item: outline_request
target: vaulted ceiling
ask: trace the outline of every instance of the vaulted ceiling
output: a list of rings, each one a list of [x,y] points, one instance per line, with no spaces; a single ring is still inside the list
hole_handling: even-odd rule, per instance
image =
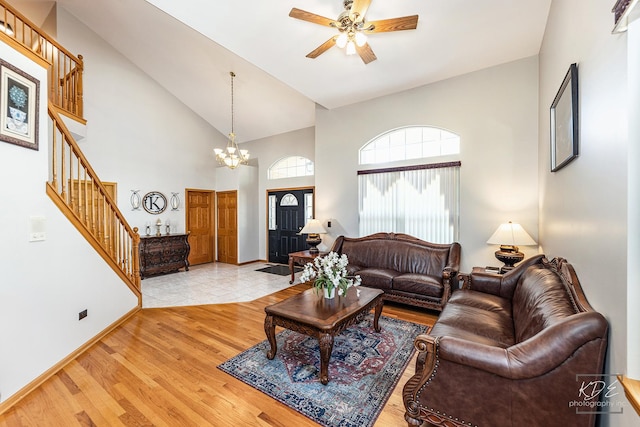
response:
[[[80,20],[223,134],[230,132],[230,71],[235,71],[235,128],[239,143],[313,126],[316,105],[330,109],[409,89],[488,67],[537,54],[541,44],[551,0],[372,0],[366,16],[369,21],[419,14],[417,29],[369,35],[369,43],[378,59],[366,65],[357,55],[347,56],[342,48],[334,47],[314,60],[304,56],[337,33],[335,29],[291,18],[288,13],[293,7],[334,19],[344,10],[343,0],[241,0],[58,0],[58,4]]]

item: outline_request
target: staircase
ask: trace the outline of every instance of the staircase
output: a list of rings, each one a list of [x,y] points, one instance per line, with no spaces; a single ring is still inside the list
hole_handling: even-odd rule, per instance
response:
[[[49,118],[52,124],[52,134],[50,175],[46,187],[47,194],[70,221],[138,297],[138,302],[141,306],[141,299],[138,248],[140,240],[137,228],[132,229],[126,221],[116,204],[79,148],[60,116],[59,108],[49,102]]]
[[[50,125],[50,164],[49,177],[46,187],[47,194],[62,212],[135,294],[138,298],[138,306],[141,306],[141,300],[138,249],[140,239],[137,228],[131,228],[118,208],[116,203],[100,180],[62,120],[63,115],[84,124],[83,112],[82,81],[83,64],[82,57],[71,54],[26,18],[4,1],[0,0],[0,40],[12,46],[33,59],[48,64],[48,114]]]

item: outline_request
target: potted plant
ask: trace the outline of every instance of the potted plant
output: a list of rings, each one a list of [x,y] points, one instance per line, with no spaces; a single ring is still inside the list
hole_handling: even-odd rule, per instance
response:
[[[346,254],[339,255],[338,253],[331,251],[327,255],[316,257],[312,262],[305,264],[301,279],[302,282],[306,282],[313,281],[313,285],[317,291],[323,290],[326,298],[330,299],[335,297],[336,289],[339,296],[344,296],[350,286],[358,286],[362,283],[359,274],[351,278],[347,276],[347,271],[348,259]]]

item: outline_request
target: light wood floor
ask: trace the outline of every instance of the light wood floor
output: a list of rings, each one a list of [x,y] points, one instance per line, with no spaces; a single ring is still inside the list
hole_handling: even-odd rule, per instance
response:
[[[298,285],[252,302],[181,307],[144,309],[104,338],[0,417],[0,426],[223,426],[237,425],[258,426],[316,426],[314,422],[221,371],[216,366],[264,339],[264,307],[306,289],[308,285]],[[406,426],[401,393],[404,384],[414,371],[415,355],[375,424],[380,427]],[[400,305],[386,304],[382,315],[430,325],[436,321],[436,313]]]

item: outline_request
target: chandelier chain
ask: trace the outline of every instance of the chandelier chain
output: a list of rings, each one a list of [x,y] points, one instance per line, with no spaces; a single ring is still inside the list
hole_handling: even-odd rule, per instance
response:
[[[235,74],[232,70],[230,73],[231,79],[231,133],[234,134],[234,80]]]

